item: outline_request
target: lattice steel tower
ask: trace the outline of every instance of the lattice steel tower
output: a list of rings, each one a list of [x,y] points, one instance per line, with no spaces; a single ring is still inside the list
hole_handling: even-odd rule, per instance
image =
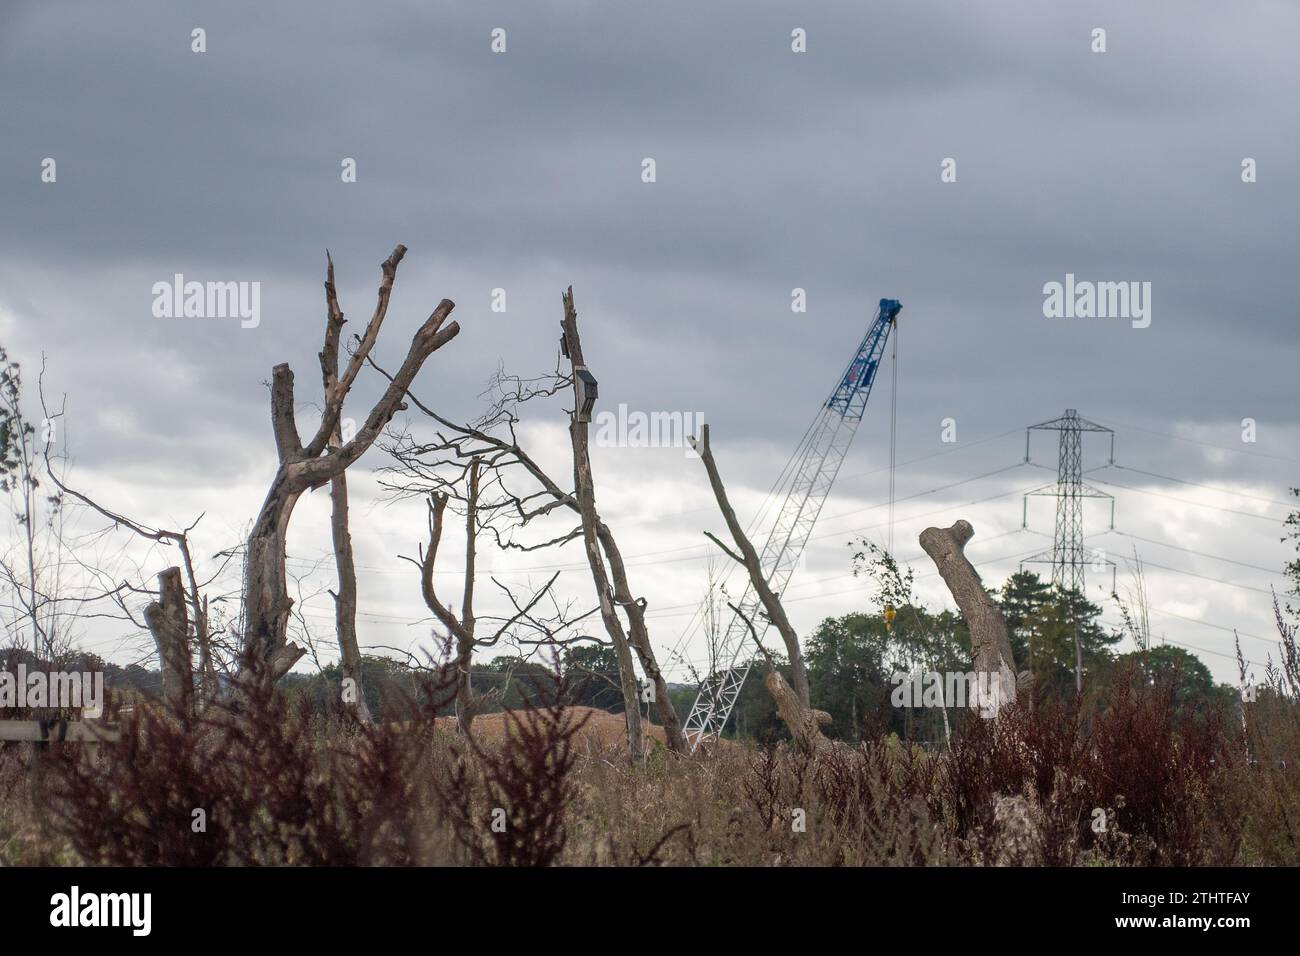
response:
[[[887,341],[902,306],[898,300],[881,299],[875,318],[849,364],[824,403],[792,459],[798,463],[782,486],[788,491],[760,556],[762,570],[772,591],[780,596],[789,582],[863,416]],[[718,645],[716,669],[702,681],[698,695],[684,726],[685,735],[693,752],[702,740],[722,733],[749,672],[753,651],[745,618],[751,620],[760,639],[769,625],[755,590],[750,585],[738,605],[745,614],[733,616]]]
[[[1082,436],[1084,432],[1108,433],[1111,437],[1109,463],[1114,463],[1114,434],[1113,430],[1079,417],[1075,409],[1067,409],[1063,417],[1031,426],[1027,429],[1025,462],[1029,462],[1030,433],[1035,430],[1052,430],[1060,432],[1059,443],[1058,478],[1056,484],[1029,492],[1024,499],[1022,526],[1027,526],[1027,499],[1031,494],[1057,497],[1054,541],[1052,549],[1026,559],[1022,563],[1050,563],[1052,584],[1064,589],[1071,589],[1083,594],[1086,566],[1090,563],[1114,566],[1102,552],[1093,552],[1083,544],[1083,498],[1109,499],[1111,503],[1111,530],[1114,526],[1114,501],[1112,496],[1088,485],[1082,479]]]

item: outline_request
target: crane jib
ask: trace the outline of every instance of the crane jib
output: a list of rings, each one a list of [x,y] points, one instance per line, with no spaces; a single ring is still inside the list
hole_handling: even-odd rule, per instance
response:
[[[780,512],[763,548],[760,563],[772,592],[781,595],[792,575],[862,417],[892,327],[901,308],[899,300],[881,299],[878,312],[849,364],[809,430],[809,438]],[[718,668],[703,681],[684,730],[693,751],[704,737],[718,736],[725,726],[747,676],[750,658],[744,654],[749,637],[745,617],[752,621],[760,636],[766,628],[755,592],[750,585],[738,605],[744,614],[733,616],[712,658]]]

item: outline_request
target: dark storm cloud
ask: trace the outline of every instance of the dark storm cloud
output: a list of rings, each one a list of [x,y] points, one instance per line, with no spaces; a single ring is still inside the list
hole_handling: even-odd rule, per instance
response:
[[[50,353],[52,382],[94,421],[78,431],[78,455],[98,466],[232,477],[269,469],[264,382],[276,361],[295,365],[304,420],[316,398],[324,247],[335,253],[344,307],[358,327],[372,306],[378,261],[399,241],[409,245],[380,352],[395,365],[411,332],[442,295],[456,299],[464,333],[421,377],[421,395],[466,416],[496,363],[531,372],[552,362],[560,289],[573,282],[604,398],[639,408],[705,412],[720,448],[763,440],[775,456],[750,456],[741,478],[764,488],[843,366],[881,295],[902,298],[899,458],[937,451],[941,418],[956,417],[963,439],[992,435],[1078,407],[1085,416],[1155,429],[1120,437],[1123,453],[1195,480],[1285,482],[1288,463],[1240,452],[1295,456],[1299,308],[1294,279],[1298,127],[1294,46],[1300,10],[1290,3],[920,3],[241,3],[11,4],[0,8],[0,313],[18,354]],[[262,281],[260,327],[155,320],[149,288],[181,271],[189,278]],[[1070,272],[1082,279],[1150,281],[1153,323],[1141,331],[1120,320],[1046,320],[1041,287]],[[860,468],[881,464],[885,401],[877,395],[859,441]],[[988,443],[963,458],[967,473],[1003,465],[1008,449]],[[919,487],[952,478],[942,457],[913,478]],[[1230,454],[1162,437],[1186,427]],[[1261,422],[1259,444],[1239,447],[1243,417]],[[1259,183],[1243,185],[1238,172],[1244,156],[1259,161]],[[58,159],[58,184],[39,183],[40,160]],[[489,52],[491,28],[507,29],[508,53]],[[488,310],[492,288],[508,290],[508,314]],[[809,313],[790,313],[792,288],[807,289]],[[190,52],[190,29],[207,29],[208,53]],[[1107,29],[1108,53],[1089,52],[1092,28]],[[357,159],[359,182],[340,183],[342,158]],[[790,52],[792,28],[807,29],[808,53]],[[939,183],[943,158],[957,159],[958,182]],[[641,158],[656,159],[658,182],[640,182]],[[376,393],[373,381],[358,386],[357,409]]]
[[[1078,403],[1141,402],[1151,417],[1219,414],[1212,389],[1150,389],[1148,383],[1213,357],[1233,380],[1271,378],[1243,373],[1295,359],[1296,297],[1287,279],[1293,213],[1295,102],[1286,32],[1296,15],[1272,5],[1220,11],[1211,3],[1143,9],[1101,5],[1084,14],[1049,11],[1040,4],[813,4],[796,10],[729,4],[35,6],[10,12],[5,43],[5,226],[0,239],[7,258],[144,267],[163,277],[185,269],[263,279],[271,317],[255,341],[175,330],[141,316],[138,299],[100,302],[137,330],[134,335],[180,350],[231,351],[222,379],[265,377],[265,368],[313,327],[317,301],[288,301],[319,282],[321,247],[330,245],[363,296],[366,269],[399,239],[413,248],[406,272],[424,272],[431,297],[457,279],[479,275],[505,287],[528,270],[588,286],[621,328],[604,341],[605,353],[636,333],[653,360],[618,369],[633,401],[662,406],[667,388],[743,419],[732,425],[757,434],[756,394],[693,396],[691,379],[707,368],[730,392],[775,374],[819,393],[881,294],[906,300],[912,373],[940,405],[968,405],[972,387],[1001,414],[1037,390],[1084,392]],[[1041,284],[1069,272],[1154,282],[1155,322],[1139,334],[1111,323],[1072,326],[1043,320]],[[451,289],[479,322],[488,296],[481,284]],[[45,189],[32,172],[43,155],[60,159],[60,184]],[[1244,189],[1236,170],[1243,154],[1261,160],[1261,183]],[[807,416],[806,401],[770,412],[789,429]],[[809,289],[809,315],[790,316],[790,288]],[[1109,53],[1088,52],[1089,29],[1108,28]],[[958,184],[938,183],[938,160],[958,159]],[[789,52],[789,29],[808,29],[809,54]],[[508,29],[508,54],[488,51],[488,30]],[[209,53],[189,52],[189,29],[208,29]],[[339,160],[359,161],[359,183],[339,183]],[[638,181],[641,157],[657,159],[660,181]],[[1247,404],[1266,404],[1279,396],[1255,387]]]

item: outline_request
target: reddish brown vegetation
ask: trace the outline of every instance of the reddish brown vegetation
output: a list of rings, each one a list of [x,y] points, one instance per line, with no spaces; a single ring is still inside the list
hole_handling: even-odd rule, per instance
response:
[[[783,745],[764,750],[740,743],[688,761],[658,750],[636,767],[589,735],[578,710],[562,707],[556,690],[532,711],[499,717],[504,731],[466,740],[433,714],[440,690],[429,687],[403,725],[364,726],[347,717],[324,719],[290,708],[278,694],[253,694],[238,715],[221,710],[187,723],[143,706],[126,722],[119,743],[98,748],[63,746],[15,763],[16,747],[0,753],[0,853],[11,862],[77,862],[126,864],[405,864],[548,865],[554,864],[1071,865],[1296,864],[1300,795],[1293,759],[1295,707],[1289,698],[1267,694],[1252,710],[1248,761],[1237,714],[1185,714],[1166,686],[1152,686],[1134,674],[1101,711],[1026,695],[991,721],[972,715],[956,729],[952,752],[924,752],[890,737],[806,752]],[[206,832],[195,832],[193,810],[205,809]]]

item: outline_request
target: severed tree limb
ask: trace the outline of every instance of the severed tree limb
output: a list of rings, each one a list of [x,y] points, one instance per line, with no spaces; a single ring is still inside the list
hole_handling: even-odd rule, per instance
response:
[[[920,534],[919,541],[923,549],[932,560],[957,604],[970,631],[973,665],[977,675],[988,674],[990,683],[994,688],[994,701],[978,701],[982,708],[988,707],[995,711],[999,705],[1013,702],[1016,698],[1017,680],[1013,652],[1002,612],[986,591],[978,574],[964,554],[964,547],[974,535],[973,527],[966,520],[959,520],[949,528],[928,527]]]
[[[759,557],[740,524],[730,503],[710,447],[709,438],[709,426],[704,424],[699,439],[691,439],[692,445],[704,464],[718,505],[739,553],[735,554],[724,547],[725,551],[745,567],[752,585],[771,622],[776,626],[786,647],[791,667],[794,689],[803,708],[808,709],[810,704],[808,677],[797,635],[789,621],[779,598],[770,588],[762,569]],[[716,537],[707,535],[716,542]]]
[[[745,559],[729,548],[716,536],[708,531],[704,531],[705,536],[715,543],[726,555],[741,565],[745,564]]]
[[[742,619],[755,643],[765,659],[768,669],[763,683],[777,708],[778,715],[785,724],[797,746],[804,752],[811,753],[832,746],[832,742],[822,734],[821,727],[828,726],[832,721],[831,715],[824,711],[805,707],[778,669],[774,660],[762,643],[751,620],[737,604],[728,603],[728,607]]]

